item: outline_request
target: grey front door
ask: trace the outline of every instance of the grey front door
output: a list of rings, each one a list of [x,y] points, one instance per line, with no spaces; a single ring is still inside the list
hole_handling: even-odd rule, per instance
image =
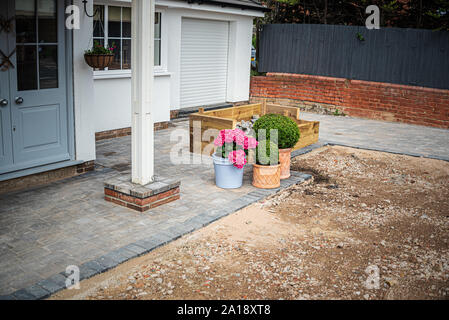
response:
[[[7,12],[8,19],[13,18],[13,29],[8,33],[4,31],[0,34],[1,39],[7,38],[7,47],[4,52],[9,54],[14,53],[11,57],[12,67],[0,72],[2,83],[0,98],[8,99],[8,105],[2,108],[2,128],[3,148],[7,154],[0,163],[0,173],[15,171],[62,161],[70,159],[69,147],[68,118],[65,67],[65,49],[64,14],[63,1],[53,0],[2,0],[1,12]],[[6,94],[9,86],[9,96]]]

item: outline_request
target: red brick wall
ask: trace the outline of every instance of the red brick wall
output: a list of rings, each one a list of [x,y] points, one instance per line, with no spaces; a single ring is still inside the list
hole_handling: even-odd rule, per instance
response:
[[[391,121],[395,121],[444,128],[449,128],[449,90],[436,89],[403,85],[336,78],[296,74],[268,73],[267,76],[256,76],[251,78],[251,87],[250,94],[252,103],[265,98],[269,101],[297,106],[305,109],[312,104],[318,104],[322,107],[333,110],[337,109],[350,116]]]
[[[76,165],[62,168],[43,172],[30,175],[8,180],[0,181],[0,194],[26,189],[42,185],[47,184],[60,180],[68,178],[91,171],[95,169],[95,161],[89,161],[78,165]]]
[[[123,128],[97,132],[95,134],[96,141],[120,137],[131,135],[131,127],[125,127],[127,128]],[[154,123],[154,131],[166,129],[169,127],[169,122],[165,121],[167,122],[160,122]]]

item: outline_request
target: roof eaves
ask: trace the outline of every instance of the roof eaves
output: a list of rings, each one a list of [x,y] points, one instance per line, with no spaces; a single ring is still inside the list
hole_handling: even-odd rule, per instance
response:
[[[250,10],[255,10],[257,11],[268,12],[272,10],[264,6],[256,1],[250,0],[251,4],[247,4],[243,1],[238,1],[238,0],[231,2],[227,1],[213,0],[187,0],[188,3],[206,4],[210,4],[219,5],[222,7],[231,7]]]

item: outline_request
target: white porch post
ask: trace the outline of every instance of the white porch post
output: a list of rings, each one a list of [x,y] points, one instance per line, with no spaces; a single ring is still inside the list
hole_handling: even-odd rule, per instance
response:
[[[132,0],[132,182],[138,184],[144,185],[153,181],[154,171],[154,133],[152,107],[153,96],[154,68],[154,30],[155,8],[155,0]]]

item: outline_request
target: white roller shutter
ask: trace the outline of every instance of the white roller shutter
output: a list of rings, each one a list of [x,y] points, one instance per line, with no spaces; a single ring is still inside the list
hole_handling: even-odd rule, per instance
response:
[[[181,82],[180,95],[182,108],[221,103],[226,101],[228,55],[229,22],[195,19],[183,18],[182,23],[181,48]]]

